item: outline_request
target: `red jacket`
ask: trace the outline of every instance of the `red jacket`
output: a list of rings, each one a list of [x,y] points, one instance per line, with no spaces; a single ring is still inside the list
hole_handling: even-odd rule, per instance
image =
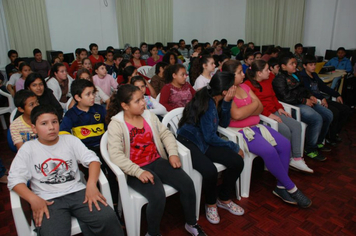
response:
[[[279,108],[283,109],[283,105],[279,103],[272,86],[272,84],[273,78],[272,80],[270,76],[269,79],[259,82],[262,87],[262,91],[261,92],[259,88],[254,87],[249,80],[245,80],[244,84],[248,85],[251,89],[256,95],[259,98],[263,105],[263,109],[262,114],[263,115],[268,117],[270,114],[276,112]]]

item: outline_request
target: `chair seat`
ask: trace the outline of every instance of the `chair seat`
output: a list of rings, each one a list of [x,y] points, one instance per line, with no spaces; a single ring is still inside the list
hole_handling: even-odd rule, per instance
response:
[[[78,220],[74,217],[72,217],[71,220],[71,235],[75,235],[81,233],[80,225],[79,224]],[[32,224],[31,222],[31,234],[32,236],[36,236],[38,234],[34,231],[35,227],[33,221],[31,220]]]
[[[128,187],[128,188],[130,195],[134,198],[138,200],[140,199],[145,200],[145,202],[148,202],[148,200],[142,195],[133,189],[129,186]],[[165,184],[163,185],[165,190],[166,196],[167,197],[172,195],[178,192],[177,190],[172,187],[168,185]],[[144,204],[146,203],[142,203]]]

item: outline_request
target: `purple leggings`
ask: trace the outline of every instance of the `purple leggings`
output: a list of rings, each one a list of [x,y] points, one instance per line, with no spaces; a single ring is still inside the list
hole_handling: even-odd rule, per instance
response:
[[[265,164],[268,169],[277,179],[277,186],[284,186],[288,190],[292,189],[295,185],[289,177],[288,174],[289,165],[291,150],[291,146],[290,141],[273,129],[267,126],[265,126],[274,138],[277,144],[276,146],[272,146],[269,142],[265,140],[261,134],[260,130],[256,126],[250,127],[255,133],[253,140],[249,142],[244,135],[243,135],[248,147],[250,152],[255,154],[263,159]],[[243,134],[242,130],[238,132]]]

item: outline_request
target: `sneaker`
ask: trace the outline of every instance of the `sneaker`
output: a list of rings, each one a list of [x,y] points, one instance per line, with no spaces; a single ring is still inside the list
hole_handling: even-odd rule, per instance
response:
[[[317,147],[319,151],[328,152],[332,151],[331,150],[331,149],[326,147],[322,144],[317,144]]]
[[[186,223],[185,225],[185,229],[193,236],[207,236],[207,235],[198,224],[193,225],[193,226]]]
[[[296,201],[299,206],[303,208],[307,208],[311,206],[312,205],[312,201],[307,197],[298,189],[297,190],[297,191],[293,193],[290,193],[290,196]]]
[[[217,202],[217,206],[219,207],[227,210],[231,213],[235,215],[243,215],[244,213],[244,209],[232,201],[232,200],[228,203],[227,204],[222,202],[218,199]]]
[[[306,152],[306,155],[310,158],[317,161],[324,161],[328,158],[325,157],[317,151],[313,151],[311,152]]]
[[[334,147],[338,146],[337,145],[336,141],[331,139],[325,139],[325,143]]]
[[[294,168],[301,171],[309,173],[314,173],[314,171],[307,166],[303,158],[299,159],[301,160],[296,160],[293,158],[291,158],[290,161],[289,165]]]
[[[297,203],[290,195],[286,189],[282,189],[277,187],[273,190],[273,194],[278,197],[282,199],[285,202],[290,204],[297,205]]]
[[[218,224],[220,222],[220,218],[217,210],[217,207],[208,207],[206,204],[205,209],[206,213],[206,217],[209,222],[213,224]]]

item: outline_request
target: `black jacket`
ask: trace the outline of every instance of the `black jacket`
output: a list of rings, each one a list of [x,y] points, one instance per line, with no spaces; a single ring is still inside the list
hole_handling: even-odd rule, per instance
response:
[[[293,105],[304,104],[306,103],[306,99],[311,97],[312,95],[309,91],[309,90],[304,87],[300,77],[299,80],[290,75],[288,75],[282,72],[278,73],[272,83],[273,87],[273,88],[278,99],[279,100],[286,103]]]

